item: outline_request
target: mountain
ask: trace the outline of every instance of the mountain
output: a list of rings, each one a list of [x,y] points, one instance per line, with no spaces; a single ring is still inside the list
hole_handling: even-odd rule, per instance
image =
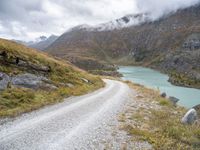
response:
[[[47,37],[44,38],[38,41],[33,43],[29,43],[28,45],[29,47],[41,50],[44,50],[54,42],[58,37],[59,36],[52,35],[51,36],[47,38]]]
[[[58,37],[59,36],[52,35],[48,37],[45,36],[41,36],[34,41],[27,41],[29,42],[18,40],[12,40],[20,44],[22,44],[31,48],[34,48],[40,50],[44,50],[52,44]]]
[[[110,23],[106,24],[100,28],[84,26],[85,27],[76,27],[60,36],[47,50],[50,54],[70,60],[74,64],[78,63],[80,67],[85,68],[85,63],[79,63],[82,62],[87,62],[88,58],[106,64],[131,65],[141,65],[154,68],[169,74],[171,82],[178,85],[200,88],[200,46],[199,48],[200,40],[199,36],[200,34],[200,5],[196,5],[191,7],[179,10],[154,21],[150,21],[149,19],[141,19],[143,22],[123,27],[109,28]],[[101,69],[98,64],[97,70]],[[90,68],[89,64],[86,68]],[[120,20],[126,20],[125,18]],[[91,63],[92,66],[95,63]]]
[[[151,22],[151,18],[150,20],[151,15],[148,13],[139,13],[141,14],[136,14],[132,15],[134,14],[127,15],[121,18],[105,23],[100,24],[95,26],[90,26],[86,24],[77,26],[69,30],[70,31],[79,30],[96,31],[110,31],[118,29],[120,29],[132,26],[139,25],[146,22]]]
[[[0,117],[5,116],[14,116],[43,106],[61,101],[65,97],[75,95],[79,95],[94,90],[103,86],[103,83],[100,78],[94,76],[89,74],[84,71],[79,69],[68,62],[57,58],[54,58],[45,53],[32,49],[20,44],[17,44],[16,42],[0,39],[0,104]]]

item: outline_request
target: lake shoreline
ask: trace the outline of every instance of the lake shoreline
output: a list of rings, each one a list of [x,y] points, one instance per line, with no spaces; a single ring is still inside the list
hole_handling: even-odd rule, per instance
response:
[[[129,80],[133,82],[134,83],[142,85],[148,88],[154,89],[155,90],[159,90],[161,94],[162,93],[165,92],[168,96],[168,97],[172,96],[177,98],[180,99],[180,102],[177,104],[186,108],[192,108],[195,106],[200,104],[200,102],[198,101],[200,98],[200,90],[198,89],[185,87],[173,85],[167,80],[169,80],[169,76],[167,74],[163,74],[162,72],[149,68],[138,66],[119,66],[119,70],[118,71],[123,75],[122,79],[125,80]]]

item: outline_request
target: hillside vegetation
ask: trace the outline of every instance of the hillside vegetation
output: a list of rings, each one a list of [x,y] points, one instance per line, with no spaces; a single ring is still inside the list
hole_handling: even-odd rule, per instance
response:
[[[186,109],[179,106],[174,106],[168,99],[161,97],[159,91],[155,91],[151,89],[147,89],[146,87],[139,85],[131,83],[128,80],[128,84],[137,94],[137,96],[133,98],[131,106],[126,109],[119,117],[119,121],[121,122],[122,129],[126,131],[132,137],[131,140],[133,142],[147,142],[152,145],[155,150],[199,150],[200,146],[200,125],[198,121],[191,125],[185,125],[181,123],[181,119],[187,111]]]
[[[91,75],[86,72],[79,69],[75,67],[68,62],[60,59],[54,58],[46,54],[13,42],[4,39],[0,39],[0,79],[0,86],[6,83],[6,88],[0,90],[0,117],[11,116],[15,116],[20,114],[26,112],[36,109],[45,105],[51,104],[62,101],[66,97],[74,95],[79,95],[90,92],[99,88],[103,87],[103,81],[98,77]],[[38,81],[38,85],[36,84],[34,79],[40,80],[42,81]]]

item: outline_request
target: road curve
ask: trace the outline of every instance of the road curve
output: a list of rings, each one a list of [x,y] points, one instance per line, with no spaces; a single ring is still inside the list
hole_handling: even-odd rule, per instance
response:
[[[106,87],[97,91],[93,93],[78,97],[72,97],[67,99],[62,103],[55,105],[43,108],[43,109],[26,114],[11,121],[7,121],[7,122],[0,125],[0,150],[69,150],[75,150],[84,149],[88,150],[99,149],[104,149],[104,142],[111,139],[111,126],[115,126],[117,119],[117,114],[121,111],[123,107],[130,98],[130,91],[129,87],[125,84],[121,82],[109,80],[105,79]]]

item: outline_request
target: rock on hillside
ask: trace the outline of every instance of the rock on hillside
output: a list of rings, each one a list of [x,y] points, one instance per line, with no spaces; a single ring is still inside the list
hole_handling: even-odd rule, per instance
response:
[[[76,28],[65,33],[54,42],[47,50],[50,53],[57,56],[67,58],[73,56],[88,57],[110,63],[124,65],[133,65],[138,64],[153,67],[169,74],[171,78],[170,79],[174,84],[200,88],[200,51],[199,47],[200,19],[200,4],[189,8],[178,10],[178,11],[153,22],[147,21],[140,24],[112,30],[89,30],[86,28]]]

